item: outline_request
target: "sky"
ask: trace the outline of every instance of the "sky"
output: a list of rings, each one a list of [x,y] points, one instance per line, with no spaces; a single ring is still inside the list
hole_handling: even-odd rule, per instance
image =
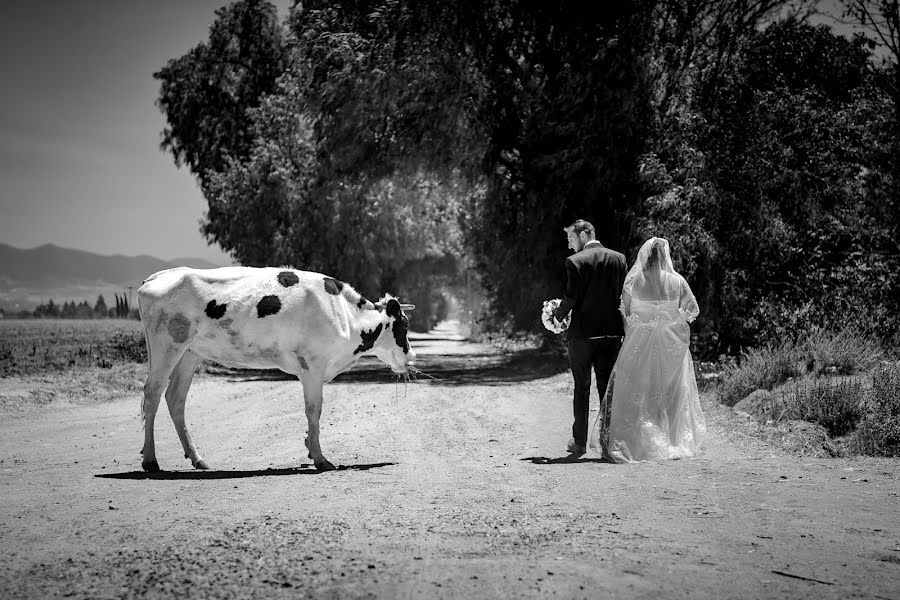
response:
[[[3,0],[0,7],[0,243],[28,249],[48,243],[102,254],[151,255],[166,260],[178,257],[197,257],[228,265],[232,260],[216,246],[209,246],[199,231],[199,222],[207,206],[191,173],[176,167],[171,155],[158,149],[166,119],[155,105],[159,87],[152,73],[206,39],[216,9],[229,3],[225,0]],[[280,17],[285,17],[291,0],[277,0]]]

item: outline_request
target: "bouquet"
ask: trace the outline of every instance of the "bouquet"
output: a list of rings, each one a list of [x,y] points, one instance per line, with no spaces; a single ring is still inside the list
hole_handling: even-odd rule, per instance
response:
[[[558,334],[568,329],[571,319],[570,313],[561,321],[556,320],[553,315],[554,311],[560,306],[561,299],[552,299],[543,303],[542,316],[541,315],[542,322],[545,328],[553,333]]]

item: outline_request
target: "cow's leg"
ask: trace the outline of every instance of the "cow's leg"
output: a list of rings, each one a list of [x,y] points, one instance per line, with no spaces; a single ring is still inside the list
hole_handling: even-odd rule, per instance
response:
[[[144,423],[144,445],[142,451],[142,468],[148,472],[156,472],[160,471],[155,452],[154,426],[155,418],[160,400],[171,373],[184,351],[184,347],[160,347],[152,343],[148,345],[149,351],[149,372],[144,388],[144,395],[142,403],[142,416]]]
[[[305,444],[309,451],[309,458],[313,459],[316,469],[320,471],[334,470],[334,466],[323,456],[319,441],[319,425],[322,407],[323,378],[307,374],[301,378],[304,394],[305,410],[308,422],[308,433]]]
[[[209,470],[209,466],[199,454],[190,436],[185,420],[185,410],[186,398],[200,357],[193,352],[189,350],[184,353],[171,374],[169,384],[165,394],[170,414],[174,425],[183,447],[185,455],[196,469],[203,470]]]

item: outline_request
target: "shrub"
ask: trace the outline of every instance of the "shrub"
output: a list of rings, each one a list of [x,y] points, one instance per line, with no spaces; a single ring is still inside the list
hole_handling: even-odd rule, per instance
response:
[[[801,375],[801,356],[793,343],[781,343],[779,344],[769,344],[760,348],[747,350],[737,360],[731,359],[725,363],[722,375],[722,386],[720,397],[722,403],[731,407],[756,389],[771,389],[793,377]]]
[[[772,389],[791,378],[810,373],[817,375],[832,373],[843,375],[867,372],[880,363],[885,355],[880,343],[871,336],[849,326],[836,332],[814,327],[798,342],[785,341],[778,343],[770,343],[762,347],[745,351],[740,357],[726,361],[722,375],[721,402],[731,407],[756,389]]]
[[[853,379],[830,380],[824,379],[810,381],[792,387],[785,395],[785,405],[798,419],[822,425],[831,437],[841,436],[855,430],[863,414],[863,387],[860,381]]]
[[[107,343],[103,358],[115,362],[131,362],[142,363],[147,361],[147,350],[144,333],[141,331],[115,331]]]
[[[852,440],[859,453],[864,454],[900,457],[900,368],[892,366],[876,370],[872,375],[872,388],[864,402],[862,418]]]
[[[867,335],[853,328],[848,327],[838,331],[828,331],[818,327],[811,330],[806,336],[801,346],[801,351],[806,360],[808,370],[817,374],[821,374],[833,369],[837,374],[846,375],[869,371],[884,359],[884,353],[879,342]]]

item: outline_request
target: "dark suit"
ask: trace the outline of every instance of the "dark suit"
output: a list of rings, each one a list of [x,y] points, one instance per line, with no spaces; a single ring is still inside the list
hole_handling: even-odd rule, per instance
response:
[[[573,410],[574,414],[573,437],[577,445],[586,446],[587,441],[591,369],[595,372],[597,387],[602,400],[624,335],[624,324],[619,310],[620,298],[627,269],[624,255],[604,247],[597,242],[592,242],[566,260],[567,283],[565,295],[554,316],[561,320],[571,309],[572,315],[567,337],[569,360],[574,380]]]

